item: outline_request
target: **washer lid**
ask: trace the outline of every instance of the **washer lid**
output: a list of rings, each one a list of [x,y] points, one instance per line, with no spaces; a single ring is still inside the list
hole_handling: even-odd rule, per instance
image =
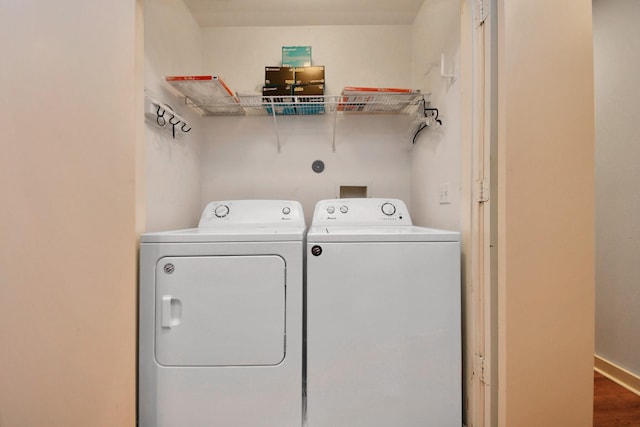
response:
[[[460,232],[413,226],[335,226],[333,227],[311,227],[307,235],[307,240],[309,243],[316,242],[400,242],[409,241],[432,242],[458,242],[460,239]]]

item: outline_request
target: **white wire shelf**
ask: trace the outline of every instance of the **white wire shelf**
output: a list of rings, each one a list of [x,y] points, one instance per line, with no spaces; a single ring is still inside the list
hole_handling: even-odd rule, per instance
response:
[[[424,95],[420,93],[382,93],[380,94],[292,96],[277,96],[245,95],[222,97],[212,97],[197,99],[185,96],[185,102],[205,116],[273,116],[326,115],[375,114],[410,114],[415,113],[420,105],[424,105]]]

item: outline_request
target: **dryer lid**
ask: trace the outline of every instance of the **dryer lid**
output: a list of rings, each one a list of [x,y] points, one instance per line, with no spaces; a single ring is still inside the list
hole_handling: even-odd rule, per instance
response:
[[[173,243],[196,242],[228,242],[261,241],[300,241],[304,238],[305,224],[303,210],[301,205],[298,201],[275,200],[235,200],[211,202],[205,207],[197,228],[148,233],[144,233],[141,237],[141,243]]]
[[[290,241],[301,242],[304,237],[305,226],[295,227],[240,226],[239,226],[233,227],[214,229],[199,228],[161,232],[147,233],[141,235],[140,239],[141,243],[180,243],[203,242],[251,242],[258,241],[263,242]]]

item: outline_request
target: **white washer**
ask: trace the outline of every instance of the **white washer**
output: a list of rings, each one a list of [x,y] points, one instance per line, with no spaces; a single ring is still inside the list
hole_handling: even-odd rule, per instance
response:
[[[306,419],[309,427],[460,427],[462,410],[461,387],[461,309],[459,233],[413,226],[405,204],[396,199],[337,199],[318,201],[307,239],[306,341],[307,345],[307,406]]]
[[[211,202],[204,210],[198,228],[141,235],[139,315],[139,426],[144,427],[200,427],[204,426],[265,427],[300,427],[302,418],[302,342],[304,219],[301,204],[290,201],[253,201]]]

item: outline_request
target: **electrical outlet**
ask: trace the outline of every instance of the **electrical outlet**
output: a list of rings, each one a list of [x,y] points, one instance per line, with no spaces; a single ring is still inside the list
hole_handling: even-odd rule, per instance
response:
[[[444,184],[440,184],[439,191],[439,204],[449,204],[451,203],[451,199],[450,184],[448,183],[442,183]]]

